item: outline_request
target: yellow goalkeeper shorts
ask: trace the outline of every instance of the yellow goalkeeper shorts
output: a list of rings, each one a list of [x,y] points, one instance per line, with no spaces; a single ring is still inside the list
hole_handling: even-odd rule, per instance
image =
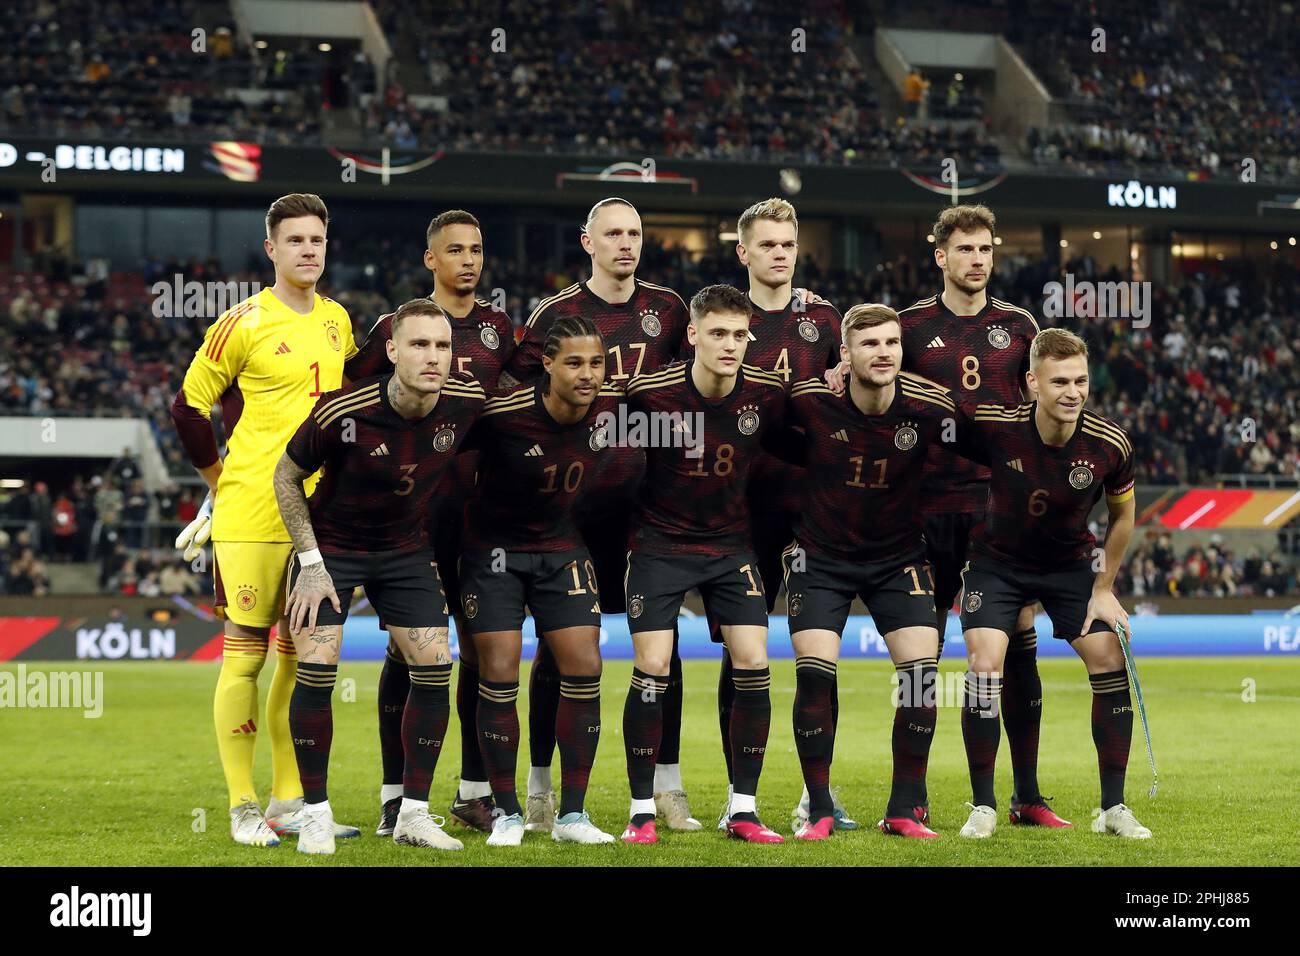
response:
[[[245,627],[269,628],[278,622],[284,613],[286,597],[285,588],[294,547],[289,543],[242,542],[214,542],[214,610],[217,616]]]

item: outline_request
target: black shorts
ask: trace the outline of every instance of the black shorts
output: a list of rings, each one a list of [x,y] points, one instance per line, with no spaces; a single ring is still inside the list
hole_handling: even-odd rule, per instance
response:
[[[364,587],[369,601],[386,626],[409,627],[448,627],[448,609],[432,549],[421,549],[370,553],[324,554],[325,567],[331,578],[340,603],[341,611],[336,613],[328,600],[321,602],[317,616],[317,625],[342,625],[347,618],[355,587]],[[301,571],[298,561],[293,560],[289,588],[291,593]]]
[[[628,555],[626,579],[627,614],[631,633],[674,629],[685,594],[693,588],[699,589],[710,619],[722,626],[754,625],[766,627],[768,622],[766,601],[762,582],[753,554],[744,552],[725,556],[666,554],[634,550]],[[721,642],[721,631],[716,631],[710,637],[716,642]]]
[[[526,607],[532,614],[539,634],[572,627],[600,627],[601,608],[593,566],[586,548],[560,552],[477,552],[465,554],[461,559],[462,609],[471,633],[522,630]]]
[[[602,609],[605,613],[620,614],[625,612],[624,580],[629,546],[630,501],[620,504],[612,498],[608,505],[583,516],[580,525],[580,531],[588,549],[595,571]]]
[[[975,529],[985,521],[985,512],[924,515],[923,532],[925,543],[925,556],[934,576],[934,598],[936,606],[946,612],[952,608],[961,589],[961,574],[969,559],[968,550]]]
[[[822,628],[842,634],[855,594],[866,604],[877,630],[883,635],[902,628],[917,626],[936,627],[936,615],[929,568],[920,552],[909,559],[894,559],[878,562],[854,562],[800,548],[795,540],[781,556],[785,574],[790,632]]]
[[[1030,572],[1017,569],[983,555],[976,555],[964,571],[964,586],[961,604],[961,622],[964,631],[973,628],[994,628],[1010,635],[1015,633],[1019,611],[1025,606],[1040,601],[1052,623],[1055,638],[1071,641],[1079,637],[1085,619],[1095,577],[1089,563],[1060,571]],[[1090,626],[1089,633],[1113,631],[1113,623],[1097,620]]]
[[[763,579],[769,614],[773,611],[783,582],[784,572],[782,554],[794,536],[794,527],[801,505],[800,496],[807,487],[804,469],[764,453],[757,456],[750,470],[747,487],[747,496],[751,518],[752,539],[759,569]]]

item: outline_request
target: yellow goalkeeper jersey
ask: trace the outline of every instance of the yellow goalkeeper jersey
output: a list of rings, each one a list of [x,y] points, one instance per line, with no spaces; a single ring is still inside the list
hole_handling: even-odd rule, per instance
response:
[[[349,316],[340,304],[317,293],[312,311],[304,315],[290,309],[267,288],[224,313],[209,329],[186,374],[183,387],[185,402],[210,420],[212,405],[221,403],[227,434],[227,451],[217,489],[212,534],[213,541],[287,542],[291,540],[280,516],[273,488],[273,474],[288,442],[322,393],[341,387],[344,363],[357,352]],[[317,475],[304,484],[309,495]]]

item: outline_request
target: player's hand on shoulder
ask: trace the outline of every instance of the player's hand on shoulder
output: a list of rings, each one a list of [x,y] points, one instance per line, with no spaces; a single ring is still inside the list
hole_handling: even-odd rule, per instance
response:
[[[824,305],[830,305],[829,301],[810,290],[802,288],[795,288],[793,291],[798,300],[805,305],[817,304]]]
[[[827,369],[824,375],[826,383],[836,394],[842,393],[845,389],[850,368],[850,364],[846,361],[841,361],[837,366]]]
[[[1126,631],[1131,634],[1128,615],[1111,589],[1095,588],[1089,601],[1085,620],[1080,636],[1086,636],[1093,622],[1098,620],[1104,622],[1113,630],[1117,622],[1122,623]]]
[[[336,612],[341,611],[341,606],[331,578],[323,561],[302,566],[286,605],[286,613],[292,633],[298,634],[306,627],[308,634],[315,630],[318,610],[322,601],[328,599]]]

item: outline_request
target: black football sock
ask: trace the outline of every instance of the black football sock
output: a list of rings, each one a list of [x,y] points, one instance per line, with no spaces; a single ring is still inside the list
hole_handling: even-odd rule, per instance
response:
[[[683,686],[682,660],[679,654],[679,632],[674,624],[673,647],[668,678],[668,685],[664,695],[663,706],[663,729],[656,764],[679,765],[682,726]]]
[[[832,703],[837,671],[837,663],[811,656],[796,657],[796,687],[793,716],[796,747],[809,797],[809,819],[814,823],[833,814],[833,803],[829,782],[835,732]]]
[[[563,676],[555,731],[561,759],[561,795],[559,815],[582,811],[600,736],[600,676]]]
[[[1101,807],[1104,811],[1124,802],[1125,777],[1133,729],[1133,707],[1127,675],[1124,670],[1088,675],[1093,692],[1092,713],[1092,732],[1098,755],[1101,790]]]
[[[331,698],[337,675],[337,665],[299,662],[295,685],[290,699],[289,722],[306,804],[317,804],[327,801],[327,779],[333,727]]]
[[[1036,654],[1036,630],[1032,627],[1012,635],[1005,660],[1002,695],[1002,711],[1011,757],[1014,779],[1014,799],[1021,803],[1036,803],[1042,801],[1037,776],[1037,764],[1042,706],[1042,682],[1038,672]]]
[[[929,754],[937,721],[936,683],[937,679],[937,661],[932,658],[923,658],[895,664],[900,679],[899,704],[895,711],[892,736],[893,772],[891,791],[886,811],[888,817],[914,817],[914,807],[922,806]]]
[[[770,689],[770,670],[766,667],[759,669],[740,669],[733,666],[733,680],[736,690],[731,726],[731,739],[734,773],[734,794],[756,796],[770,730],[771,712]],[[749,820],[750,814],[734,814],[732,818]],[[756,813],[750,822],[759,822]]]
[[[718,682],[718,712],[724,758],[729,783],[734,783],[734,771],[731,744],[731,719],[735,698],[735,686],[731,676],[733,670],[730,656],[724,647]]]
[[[378,684],[378,711],[380,744],[383,773],[383,783],[387,785],[401,785],[403,781],[405,758],[402,733],[403,713],[410,691],[409,669],[405,661],[390,645],[387,651]]]
[[[531,766],[549,768],[552,763],[556,742],[556,718],[560,700],[560,684],[561,678],[555,658],[546,642],[542,640],[539,649],[530,669],[528,719],[530,735],[529,746]]]
[[[479,672],[476,664],[467,662],[462,657],[457,667],[456,706],[460,728],[461,752],[461,780],[473,782],[487,782],[488,778],[480,747],[477,723]]]
[[[961,720],[963,736],[968,762],[974,805],[997,808],[994,786],[995,765],[1000,739],[999,701],[1001,692],[1001,676],[980,675],[967,671],[965,697]]]
[[[668,684],[668,675],[650,675],[634,667],[623,716],[623,728],[627,769],[632,800],[653,800],[654,772],[662,736],[662,712],[664,695]],[[639,827],[655,817],[649,813],[639,813],[632,816],[632,824]]]
[[[516,705],[519,687],[518,682],[494,682],[480,679],[477,717],[482,753],[496,805],[508,815],[521,813],[515,783],[519,738],[519,723]]]
[[[431,783],[444,741],[450,713],[450,682],[452,665],[447,663],[430,665],[409,665],[409,673],[411,686],[402,721],[402,735],[406,758],[403,786],[403,797],[427,802]]]

